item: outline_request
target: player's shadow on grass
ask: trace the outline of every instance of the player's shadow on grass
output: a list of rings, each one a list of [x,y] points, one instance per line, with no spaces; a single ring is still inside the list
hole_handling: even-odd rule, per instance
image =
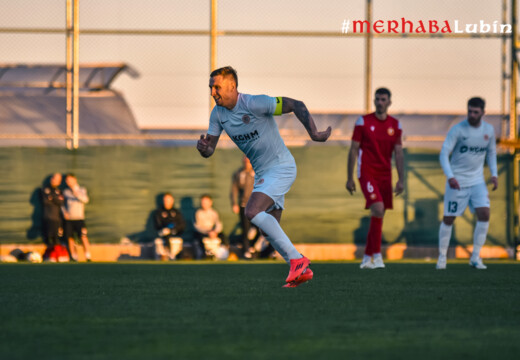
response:
[[[438,255],[438,233],[440,224],[439,217],[439,200],[434,198],[418,199],[414,202],[414,216],[413,220],[405,224],[404,228],[396,242],[405,241],[407,247],[403,254],[403,258],[436,258]],[[454,237],[451,244],[456,243],[456,239]],[[453,255],[448,253],[448,256]],[[449,251],[455,251],[451,249]]]
[[[42,237],[43,210],[42,195],[42,189],[45,187],[50,186],[50,180],[53,174],[49,174],[44,178],[40,187],[37,187],[33,190],[29,199],[29,202],[33,209],[30,219],[31,223],[30,227],[26,230],[26,238],[29,240],[35,240]]]
[[[29,240],[34,240],[40,238],[42,234],[42,227],[43,207],[41,199],[41,189],[42,188],[38,187],[33,190],[30,197],[29,202],[33,209],[30,219],[31,223],[30,227],[26,230],[26,238]]]
[[[198,243],[195,239],[195,230],[194,225],[195,213],[197,209],[194,205],[194,201],[192,197],[186,197],[181,197],[180,206],[180,210],[186,222],[186,227],[182,237],[183,239],[183,249],[180,255],[179,253],[179,258],[184,259],[198,259],[203,257],[203,249],[202,244]]]

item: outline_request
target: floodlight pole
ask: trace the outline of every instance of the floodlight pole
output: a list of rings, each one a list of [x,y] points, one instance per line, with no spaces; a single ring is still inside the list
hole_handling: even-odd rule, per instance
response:
[[[517,108],[518,103],[517,94],[518,72],[518,65],[517,52],[519,47],[517,38],[518,32],[516,12],[517,14],[517,0],[511,0],[511,23],[512,27],[511,46],[511,63],[510,86],[510,105],[509,128],[509,140],[515,142],[518,140],[518,134],[517,121],[518,117]],[[520,155],[519,151],[515,146],[513,162],[513,210],[512,208],[513,216],[513,229],[514,257],[516,260],[520,233],[519,215],[520,195],[519,187],[520,183],[519,172]]]
[[[511,23],[512,27],[511,42],[511,63],[510,72],[511,70],[510,79],[510,104],[509,139],[513,141],[517,139],[517,87],[518,75],[517,44],[517,27],[516,18],[517,4],[517,0],[511,0]]]
[[[79,0],[74,0],[73,15],[73,86],[72,109],[73,135],[73,148],[76,149],[79,147]]]
[[[73,33],[72,20],[73,15],[72,12],[72,0],[67,0],[66,3],[66,136],[67,134],[66,142],[66,146],[68,150],[72,149],[72,79],[72,31]]]
[[[217,16],[218,0],[210,0],[211,4],[210,25],[210,73],[216,69],[217,59],[217,35],[218,37],[217,28]],[[214,101],[210,94],[210,105],[209,110],[211,114],[214,105]]]
[[[507,111],[507,84],[508,80],[507,67],[507,37],[503,36],[501,39],[501,70],[502,74],[501,89],[501,112],[502,116],[501,131],[501,140],[507,139],[506,135],[507,133],[508,120]],[[502,0],[502,24],[507,24],[507,16],[508,0]]]
[[[372,37],[370,31],[370,27],[372,15],[372,0],[366,0],[366,19],[369,23],[367,31],[365,37],[365,111],[366,113],[370,112],[371,94],[372,70]]]

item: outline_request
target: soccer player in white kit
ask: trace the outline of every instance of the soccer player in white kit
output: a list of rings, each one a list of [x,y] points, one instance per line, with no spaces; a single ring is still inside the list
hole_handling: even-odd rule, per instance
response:
[[[452,127],[448,133],[441,150],[440,157],[440,162],[447,179],[444,201],[444,216],[439,229],[439,256],[436,269],[446,269],[447,252],[452,231],[452,226],[456,216],[462,215],[468,205],[477,216],[477,222],[474,230],[473,249],[469,264],[476,269],[487,269],[480,256],[480,251],[485,242],[489,226],[490,204],[488,193],[483,173],[484,162],[486,158],[491,174],[492,191],[496,190],[498,186],[495,134],[493,126],[481,120],[484,113],[485,101],[481,98],[475,97],[468,100],[468,114],[467,119]],[[451,162],[449,156],[451,152]]]
[[[304,126],[313,141],[325,142],[331,134],[331,126],[324,131],[318,131],[312,117],[303,102],[285,97],[272,97],[264,95],[250,95],[237,92],[238,80],[236,72],[232,67],[228,66],[213,71],[210,76],[210,84],[211,94],[216,104],[210,116],[209,128],[206,136],[202,135],[197,143],[197,149],[203,157],[210,157],[214,152],[221,133],[224,129],[231,139],[250,160],[255,172],[255,182],[253,192],[245,208],[245,216],[264,233],[267,239],[291,267],[284,287],[295,287],[311,279],[314,275],[309,267],[310,261],[298,252],[279,224],[284,204],[284,196],[289,190],[296,177],[296,166],[293,156],[284,144],[273,116],[293,112]]]

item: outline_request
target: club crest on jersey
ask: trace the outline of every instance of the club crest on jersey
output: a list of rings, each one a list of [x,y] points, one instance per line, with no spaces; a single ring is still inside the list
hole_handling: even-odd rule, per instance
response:
[[[260,185],[264,183],[264,179],[263,178],[259,180],[257,180],[259,181],[255,184]]]
[[[484,140],[487,140],[485,141],[489,140],[489,137],[486,133],[484,136]]]
[[[242,116],[242,120],[244,124],[249,124],[251,119],[250,120],[250,116],[246,114]]]
[[[390,127],[387,131],[388,135],[393,136],[395,132],[395,131],[394,129]]]
[[[375,129],[375,126],[371,126],[370,129],[372,131],[376,130]]]

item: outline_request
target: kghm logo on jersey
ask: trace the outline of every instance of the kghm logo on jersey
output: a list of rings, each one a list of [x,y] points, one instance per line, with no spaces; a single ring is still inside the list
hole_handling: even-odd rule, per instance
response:
[[[236,135],[232,136],[232,140],[236,143],[240,143],[252,141],[259,139],[259,134],[258,130],[255,130],[255,131],[248,133],[240,135]]]
[[[388,128],[387,132],[389,136],[393,136],[395,132],[395,131],[394,129],[390,127],[391,128]]]
[[[465,153],[469,151],[469,153],[477,154],[482,153],[487,151],[487,147],[485,147],[471,146],[469,147],[465,145],[460,148],[460,153]]]
[[[247,114],[246,114],[242,116],[242,120],[244,124],[249,124],[251,119],[250,120],[250,116]]]

